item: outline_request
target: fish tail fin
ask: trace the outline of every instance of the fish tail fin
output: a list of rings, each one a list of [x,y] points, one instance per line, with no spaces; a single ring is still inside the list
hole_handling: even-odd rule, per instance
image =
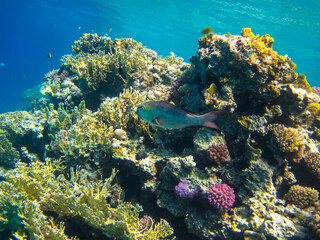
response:
[[[206,127],[215,129],[219,129],[218,125],[214,122],[218,117],[219,115],[219,111],[213,111],[202,115],[201,116],[203,119],[203,123],[202,125]]]

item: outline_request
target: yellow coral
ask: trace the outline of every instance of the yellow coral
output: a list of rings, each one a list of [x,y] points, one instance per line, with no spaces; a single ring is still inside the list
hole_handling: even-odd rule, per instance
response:
[[[110,194],[112,187],[111,183],[117,173],[113,171],[109,179],[102,181],[91,177],[79,169],[70,171],[70,180],[67,180],[63,174],[56,177],[54,173],[62,170],[60,162],[48,160],[46,163],[34,161],[29,165],[20,162],[15,169],[7,172],[3,177],[7,180],[0,182],[1,195],[0,196],[0,207],[8,211],[0,211],[0,225],[1,229],[11,230],[18,239],[29,235],[34,239],[62,239],[66,240],[70,239],[64,233],[64,228],[63,223],[56,225],[51,219],[46,216],[44,212],[54,212],[60,216],[79,217],[90,226],[103,231],[107,236],[119,239],[152,239],[167,238],[173,234],[173,230],[165,220],[161,219],[160,222],[147,229],[140,231],[139,226],[140,221],[139,214],[142,210],[141,206],[123,202],[118,199],[118,205],[115,209],[109,205],[106,199]],[[10,209],[12,214],[7,214]]]
[[[97,53],[101,51],[105,53],[107,53],[111,51],[111,47],[112,43],[111,38],[105,36],[101,37],[96,34],[90,34],[86,33],[78,40],[74,42],[74,46],[72,46],[72,50],[74,54],[79,54],[80,52],[87,53]]]
[[[275,144],[278,149],[283,153],[292,153],[292,155],[288,156],[291,160],[295,162],[299,162],[301,160],[303,152],[305,141],[305,136],[297,129],[289,127],[279,124],[272,124],[274,125],[269,125],[267,128],[268,132],[270,133]]]
[[[255,65],[262,71],[266,70],[268,75],[275,79],[279,76],[278,70],[278,66],[288,62],[289,70],[288,68],[290,74],[283,76],[281,80],[285,82],[292,82],[296,77],[294,70],[296,69],[296,65],[286,56],[280,56],[277,52],[272,49],[272,46],[275,40],[269,36],[271,35],[264,35],[259,38],[259,35],[255,35],[252,33],[250,28],[243,28],[241,35],[250,39],[250,47],[254,50],[251,54],[250,59],[259,59],[259,64]]]
[[[320,179],[320,154],[318,153],[309,153],[305,156],[304,161],[308,168],[316,177]]]
[[[319,192],[313,188],[300,186],[298,185],[293,185],[295,186],[291,186],[288,192],[285,196],[285,198],[288,202],[293,204],[300,208],[304,208],[312,206],[318,201]]]
[[[306,108],[306,110],[310,112],[311,114],[310,120],[312,121],[316,119],[316,118],[320,116],[320,104],[318,103],[317,103],[311,102],[313,103],[309,103]]]
[[[307,82],[306,77],[304,74],[299,74],[294,85],[297,88],[301,88],[305,89],[308,93],[313,93],[312,89],[309,83]]]

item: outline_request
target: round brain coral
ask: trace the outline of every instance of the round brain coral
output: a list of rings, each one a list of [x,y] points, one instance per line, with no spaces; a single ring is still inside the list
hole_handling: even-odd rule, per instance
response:
[[[232,207],[233,203],[234,205],[235,198],[234,189],[229,186],[225,184],[217,183],[218,184],[213,184],[209,191],[208,198],[210,205],[219,209],[225,211]]]
[[[319,192],[316,190],[310,187],[305,187],[297,185],[293,185],[295,186],[291,186],[290,190],[288,192],[284,197],[288,202],[293,204],[302,209],[308,207],[315,205],[315,204],[318,200]]]

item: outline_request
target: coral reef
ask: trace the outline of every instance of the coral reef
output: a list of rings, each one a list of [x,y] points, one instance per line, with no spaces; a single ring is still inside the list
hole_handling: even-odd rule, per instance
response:
[[[30,238],[69,239],[73,236],[82,239],[97,239],[102,235],[119,239],[174,239],[173,230],[178,239],[315,239],[319,234],[319,206],[320,99],[316,87],[311,88],[305,75],[295,72],[295,65],[288,56],[281,56],[273,48],[274,39],[267,35],[254,35],[249,28],[242,29],[242,35],[216,34],[208,28],[200,39],[197,53],[190,58],[191,66],[173,53],[166,57],[160,57],[153,51],[144,47],[133,39],[113,39],[95,34],[85,34],[72,46],[73,54],[62,57],[63,65],[58,69],[48,73],[43,84],[26,94],[29,112],[21,111],[0,115],[0,165],[4,180],[0,182],[1,188],[0,204],[3,209],[0,220],[1,230],[18,238]],[[190,111],[202,114],[211,111],[221,111],[217,123],[221,130],[215,130],[203,127],[191,127],[184,129],[165,129],[150,125],[140,120],[135,113],[138,105],[149,100],[169,102]],[[90,235],[75,234],[69,230],[80,222],[91,227]],[[61,167],[56,161],[48,159],[58,159],[65,167]],[[141,215],[142,208],[147,210]]]

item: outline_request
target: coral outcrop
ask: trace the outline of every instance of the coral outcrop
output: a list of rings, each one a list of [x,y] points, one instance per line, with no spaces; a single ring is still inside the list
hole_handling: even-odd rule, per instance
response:
[[[320,98],[317,93],[318,89],[309,85],[306,76],[295,72],[295,65],[288,56],[281,56],[273,48],[274,39],[267,35],[260,36],[252,33],[251,29],[245,28],[240,35],[218,34],[206,30],[200,39],[197,53],[190,58],[191,66],[172,53],[167,57],[160,57],[153,51],[144,47],[133,39],[113,39],[95,34],[85,34],[72,46],[73,54],[62,57],[63,66],[47,74],[42,85],[26,93],[27,107],[31,112],[19,111],[0,115],[0,162],[2,178],[0,202],[2,210],[0,221],[1,229],[0,233],[12,238],[49,239],[69,239],[75,237],[82,239],[98,239],[103,236],[120,239],[171,239],[176,235],[178,239],[315,239],[319,234],[319,206]],[[135,113],[138,105],[149,100],[170,102],[186,110],[202,114],[211,111],[221,111],[217,122],[220,131],[201,127],[191,127],[184,129],[165,129],[150,125],[140,120]],[[89,231],[75,234],[71,227],[83,224]]]

